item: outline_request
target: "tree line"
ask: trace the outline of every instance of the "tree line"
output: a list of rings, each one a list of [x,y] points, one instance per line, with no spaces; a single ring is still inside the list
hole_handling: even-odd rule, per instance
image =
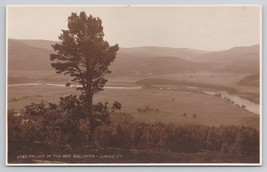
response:
[[[146,150],[167,152],[194,153],[206,151],[219,152],[227,154],[234,154],[255,155],[259,154],[259,132],[256,128],[235,125],[231,126],[222,126],[218,127],[192,124],[177,125],[173,124],[166,124],[158,122],[153,124],[149,124],[135,121],[133,117],[129,114],[117,112],[120,105],[115,102],[112,106],[108,103],[95,105],[94,110],[98,116],[97,119],[106,118],[105,123],[98,123],[95,135],[94,144],[98,149],[111,148]],[[18,116],[12,111],[9,112],[8,127],[8,139],[9,143],[27,144],[33,142],[43,144],[69,146],[74,150],[82,146],[85,147],[90,143],[90,137],[89,122],[81,119],[75,114],[80,111],[79,107],[68,109],[69,101],[75,104],[74,97],[68,98],[62,98],[59,106],[43,102],[36,104],[32,104],[25,107],[24,115]],[[104,120],[95,120],[99,122]]]

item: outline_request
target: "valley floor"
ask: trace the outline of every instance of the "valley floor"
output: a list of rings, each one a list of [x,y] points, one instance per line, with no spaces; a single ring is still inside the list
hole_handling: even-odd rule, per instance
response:
[[[144,121],[148,123],[161,122],[170,123],[195,123],[199,124],[221,126],[219,125],[249,124],[258,127],[259,123],[259,115],[252,113],[241,107],[230,103],[227,99],[201,93],[185,91],[163,90],[135,89],[105,89],[105,90],[95,95],[94,99],[95,103],[102,101],[110,101],[108,102],[119,101],[122,105],[122,111],[132,114],[136,120]],[[79,94],[74,88],[72,88],[49,86],[21,86],[19,87],[10,87],[8,91],[8,109],[12,109],[19,112],[24,106],[29,104],[32,102],[39,102],[42,100],[57,103],[60,96],[64,96],[72,94]],[[150,111],[146,111],[145,113],[138,111],[138,109],[143,109],[147,107],[152,108]]]

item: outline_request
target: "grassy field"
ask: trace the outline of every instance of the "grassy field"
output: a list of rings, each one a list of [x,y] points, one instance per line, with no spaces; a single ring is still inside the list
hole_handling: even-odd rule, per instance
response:
[[[159,121],[167,123],[192,123],[217,126],[221,125],[244,124],[249,123],[258,124],[258,115],[252,113],[240,107],[236,106],[221,98],[209,95],[193,92],[166,90],[128,89],[105,89],[105,90],[95,95],[94,102],[104,101],[108,101],[110,102],[117,101],[122,103],[122,111],[132,114],[135,118],[135,119],[149,123],[153,123]],[[26,105],[32,102],[38,102],[44,100],[57,103],[59,97],[79,93],[79,92],[72,88],[48,86],[21,86],[17,87],[9,87],[8,92],[8,109],[12,109],[19,111]],[[138,108],[144,109],[147,106],[154,109],[147,112],[137,112]]]
[[[105,90],[95,95],[94,102],[107,101],[111,102],[115,100],[122,103],[122,111],[132,114],[136,119],[150,123],[160,121],[168,123],[195,123],[209,125],[224,125],[239,124],[248,123],[259,124],[259,116],[248,111],[243,108],[236,106],[221,98],[210,95],[203,94],[195,92],[168,90],[129,89],[105,89]],[[210,84],[226,87],[233,88],[237,90],[236,94],[244,98],[257,101],[259,93],[259,88],[257,87],[241,86],[237,84],[241,79],[248,75],[246,74],[214,73],[189,73],[187,74],[174,74],[154,76],[150,78],[159,78],[170,79],[180,81],[192,82],[209,85]],[[26,105],[30,104],[32,102],[39,102],[43,100],[57,103],[60,96],[66,96],[70,94],[79,94],[79,92],[72,88],[49,86],[21,86],[17,87],[8,87],[8,109],[12,109],[19,111]],[[55,74],[53,70],[48,72],[42,71],[29,72],[27,71],[9,71],[8,75],[11,79],[13,84],[21,82],[30,80],[31,82],[40,83],[65,83],[68,79],[64,76]],[[122,77],[118,78],[110,78],[106,86],[136,86],[135,82],[144,78],[135,78]],[[144,108],[148,106],[155,109],[145,113],[141,113],[136,110],[139,108]]]
[[[225,100],[220,98],[208,95],[197,93],[177,91],[165,90],[116,90],[116,93],[112,90],[107,90],[95,97],[97,101],[106,100],[109,98],[109,100],[116,100],[122,102],[123,108],[122,110],[134,115],[135,118],[146,122],[157,122],[159,121],[169,123],[194,123],[208,125],[226,125],[239,124],[243,123],[243,120],[246,119],[258,120],[258,115],[251,113],[240,107],[235,106],[231,104]],[[153,111],[142,113],[137,112],[137,108],[145,108],[145,106],[149,106],[150,108],[154,108]],[[187,115],[184,118],[184,112]],[[197,116],[194,119],[194,114]],[[155,109],[159,109],[157,112]]]

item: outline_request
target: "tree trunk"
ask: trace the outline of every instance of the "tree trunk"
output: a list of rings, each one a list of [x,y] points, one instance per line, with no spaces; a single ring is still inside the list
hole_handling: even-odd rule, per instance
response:
[[[86,57],[86,87],[85,89],[86,93],[87,105],[87,109],[89,121],[90,128],[89,143],[92,147],[95,147],[95,128],[96,128],[94,119],[93,114],[93,99],[92,84],[93,76],[92,78],[92,73],[91,60],[89,56],[87,59]]]
[[[88,116],[90,128],[89,127],[90,131],[89,140],[89,144],[93,147],[95,147],[95,133],[96,127],[93,115],[93,96],[92,94],[88,94],[87,97],[88,100],[87,105]]]
[[[90,122],[90,131],[89,144],[93,147],[95,147],[96,146],[95,141],[96,138],[95,137],[96,126],[95,126],[94,122]]]

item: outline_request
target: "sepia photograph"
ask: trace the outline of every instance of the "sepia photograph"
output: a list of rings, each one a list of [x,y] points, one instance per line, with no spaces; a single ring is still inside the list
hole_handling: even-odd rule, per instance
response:
[[[6,165],[11,166],[164,166],[259,166],[262,162],[262,66],[262,10],[260,5],[177,5],[173,6],[163,5],[146,6],[130,5],[97,5],[93,6],[85,5],[41,5],[37,6],[23,5],[8,5],[6,9],[6,65],[7,69],[6,102]]]

